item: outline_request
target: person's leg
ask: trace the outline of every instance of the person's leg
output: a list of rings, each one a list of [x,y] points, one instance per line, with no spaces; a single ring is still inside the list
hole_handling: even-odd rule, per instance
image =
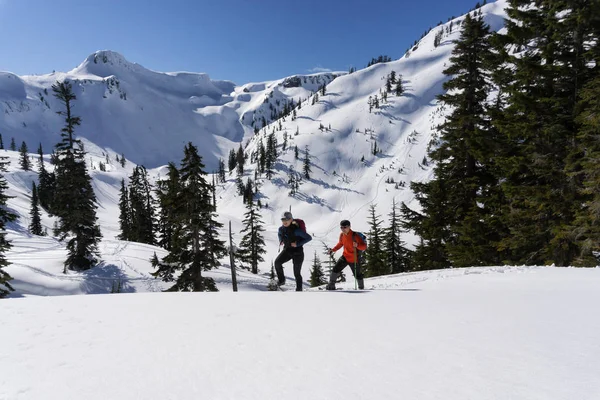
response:
[[[299,249],[301,250],[297,250],[292,259],[293,261],[294,273],[296,284],[296,291],[302,291],[302,281],[301,270],[304,258],[304,253],[302,248]]]
[[[283,264],[293,258],[292,257],[287,250],[288,249],[284,249],[277,257],[275,260],[274,265],[275,269],[278,279],[278,284],[281,285],[285,284],[285,277],[283,269]]]
[[[360,289],[364,289],[364,276],[362,273],[361,268],[361,264],[359,261],[356,266],[356,271],[355,276],[357,280],[359,290]]]
[[[332,270],[330,276],[329,282],[326,288],[328,290],[335,290],[335,284],[338,278],[343,270],[348,264],[344,256],[343,256],[338,259],[338,260]]]

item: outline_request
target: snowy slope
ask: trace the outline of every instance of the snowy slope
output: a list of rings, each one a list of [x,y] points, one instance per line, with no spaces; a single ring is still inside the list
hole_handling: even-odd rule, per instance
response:
[[[600,321],[595,305],[600,302],[600,269],[547,268],[480,268],[426,272],[379,279],[380,290],[363,292],[247,293],[177,293],[12,299],[1,302],[0,319],[5,327],[0,334],[0,398],[13,400],[96,399],[310,399],[529,400],[595,400],[600,398],[600,347],[599,343]]]
[[[289,137],[288,149],[280,155],[272,181],[261,178],[260,196],[266,229],[267,254],[257,277],[240,270],[242,290],[264,290],[271,264],[278,252],[276,232],[282,211],[291,209],[294,215],[305,220],[314,240],[305,246],[304,281],[308,279],[311,262],[316,251],[320,258],[324,246],[332,247],[338,240],[340,219],[350,219],[356,231],[366,231],[369,206],[375,204],[386,226],[393,200],[415,206],[409,182],[428,180],[433,170],[425,158],[436,127],[448,112],[437,104],[436,96],[443,92],[442,85],[447,78],[441,73],[448,64],[454,41],[459,37],[461,16],[434,29],[399,60],[378,64],[351,74],[316,74],[238,86],[226,81],[212,81],[205,74],[155,72],[129,62],[117,53],[105,51],[93,54],[73,71],[40,76],[19,77],[9,73],[0,73],[0,129],[6,147],[13,133],[18,143],[25,138],[33,151],[38,140],[43,142],[45,151],[49,152],[62,123],[56,113],[58,103],[43,91],[58,79],[74,79],[78,98],[75,112],[83,118],[80,133],[84,137],[99,205],[98,215],[104,239],[100,251],[105,263],[97,270],[73,275],[66,281],[61,273],[65,246],[46,238],[31,238],[27,234],[30,188],[37,174],[18,170],[18,153],[5,150],[12,163],[7,178],[13,198],[8,203],[21,217],[9,230],[15,246],[8,256],[13,264],[6,269],[15,279],[16,295],[41,294],[101,293],[115,281],[126,281],[125,291],[155,291],[163,288],[161,283],[151,282],[149,259],[159,248],[118,242],[118,194],[121,180],[131,174],[135,162],[157,167],[148,171],[153,181],[165,175],[164,162],[181,160],[184,141],[193,140],[210,166],[243,140],[248,155],[256,152],[260,140],[275,131],[281,152],[284,133]],[[234,172],[217,189],[219,219],[227,226],[232,221],[235,243],[239,242],[244,210],[241,197],[237,195]],[[390,94],[387,103],[369,113],[368,98],[379,95],[391,70],[402,76],[406,91],[400,98]],[[301,172],[304,147],[309,147],[312,172],[310,180],[303,180],[298,193],[290,197],[287,180],[290,169]],[[482,6],[483,15],[493,30],[502,29],[506,0]],[[285,100],[302,101],[294,120],[289,116],[262,128],[262,117],[268,120],[274,109],[280,112]],[[227,290],[230,284],[229,259],[223,259],[223,267],[207,274],[216,277],[220,290]],[[326,82],[330,82],[314,104],[310,93]],[[125,152],[128,162],[124,169],[115,161],[116,155]],[[441,28],[445,31],[440,46],[434,47],[434,37]],[[247,165],[244,178],[254,178],[255,165]],[[51,234],[54,220],[44,215],[44,224]],[[108,160],[107,172],[98,171],[97,164]],[[287,267],[288,285],[294,286],[291,267]],[[382,150],[378,155],[370,154],[374,143]],[[293,145],[300,149],[300,160],[294,158]],[[416,240],[408,234],[404,238],[410,246]],[[258,122],[259,134],[252,133]]]

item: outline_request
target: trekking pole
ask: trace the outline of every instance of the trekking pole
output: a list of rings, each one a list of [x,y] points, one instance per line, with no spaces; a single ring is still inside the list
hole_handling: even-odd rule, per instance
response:
[[[358,266],[357,259],[357,247],[354,247],[354,268],[355,286],[355,290],[358,290],[357,279],[357,264]],[[356,243],[355,241],[354,243]]]

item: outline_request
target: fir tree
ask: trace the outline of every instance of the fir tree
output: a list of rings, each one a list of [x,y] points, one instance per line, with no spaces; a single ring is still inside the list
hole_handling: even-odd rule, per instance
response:
[[[100,229],[96,222],[96,198],[91,183],[91,179],[87,172],[83,147],[80,140],[74,137],[75,127],[81,125],[81,119],[71,113],[76,97],[73,93],[71,84],[66,81],[57,83],[51,86],[55,96],[66,109],[58,113],[65,118],[65,126],[61,131],[62,140],[55,146],[57,155],[56,174],[56,188],[53,203],[53,213],[59,217],[59,223],[57,231],[63,240],[68,236],[67,248],[68,254],[65,264],[65,274],[67,269],[78,270],[85,270],[94,266],[98,260],[97,244],[101,237]]]
[[[179,229],[180,223],[178,216],[178,203],[177,196],[181,189],[179,171],[175,165],[171,161],[168,165],[167,179],[157,181],[156,195],[158,206],[158,210],[157,231],[159,235],[158,246],[170,251],[173,248],[174,232]]]
[[[3,268],[10,264],[6,258],[5,253],[11,248],[11,244],[6,238],[6,226],[8,222],[16,221],[17,215],[8,210],[7,201],[10,197],[6,195],[6,190],[9,188],[2,172],[6,172],[9,162],[7,161],[8,157],[0,157],[0,298],[7,296],[13,289],[9,282],[12,278]]]
[[[399,214],[397,205],[394,198],[392,206],[392,210],[389,215],[389,227],[384,230],[383,235],[383,240],[385,244],[384,249],[386,257],[386,263],[388,267],[389,273],[395,274],[408,271],[409,260],[408,253],[400,236],[401,232],[401,224],[399,218]]]
[[[132,234],[132,222],[128,190],[124,179],[122,179],[119,200],[119,219],[120,233],[117,238],[121,240],[131,240]]]
[[[218,174],[219,180],[221,183],[225,183],[226,182],[225,167],[225,163],[223,159],[221,158],[219,159]]]
[[[120,163],[121,167],[123,167],[124,168],[126,164],[126,160],[127,161],[123,153],[122,152],[120,159]]]
[[[506,34],[498,35],[498,42],[504,46],[501,53],[504,57],[500,64],[508,71],[499,82],[501,92],[505,94],[506,104],[495,123],[505,141],[502,153],[496,158],[501,171],[503,193],[507,201],[502,217],[511,231],[498,246],[511,252],[509,261],[513,263],[569,265],[580,252],[571,227],[581,203],[581,180],[569,179],[568,173],[578,171],[580,161],[577,156],[576,135],[577,98],[580,92],[597,69],[593,54],[598,47],[598,2],[587,1],[560,2],[556,1],[536,2],[535,8],[516,0],[511,0],[507,9]],[[517,49],[518,54],[513,54],[509,49]]]
[[[396,82],[395,91],[395,95],[397,96],[401,96],[404,91],[402,80],[402,75],[399,75],[399,76]]]
[[[312,171],[310,164],[310,159],[309,148],[307,144],[305,147],[305,155],[303,163],[303,171],[304,177],[308,180],[310,180],[310,174]]]
[[[250,265],[252,274],[258,274],[258,264],[264,261],[263,253],[266,254],[263,232],[265,231],[263,222],[259,210],[251,201],[246,203],[246,212],[243,221],[244,227],[241,232],[243,236],[239,245],[237,256],[241,262]]]
[[[227,253],[223,242],[219,240],[217,230],[223,225],[216,221],[214,208],[211,202],[210,186],[207,182],[205,176],[204,165],[196,147],[192,143],[188,143],[184,150],[184,155],[179,172],[179,190],[177,194],[177,203],[175,211],[178,224],[173,234],[170,252],[161,262],[155,274],[162,277],[168,276],[169,271],[178,270],[182,271],[169,291],[217,291],[214,279],[202,276],[202,270],[209,270],[218,266],[218,259]]]
[[[16,149],[16,143],[14,137],[11,137],[10,150],[12,151],[16,151],[17,147]]]
[[[21,168],[25,171],[29,171],[31,168],[31,164],[29,158],[27,145],[25,141],[23,141],[19,149],[20,157],[20,161],[19,161]]]
[[[230,174],[233,172],[236,167],[237,162],[237,158],[236,153],[234,149],[231,149],[229,154],[228,163],[228,169]]]
[[[366,252],[365,250],[366,262],[362,265],[364,266],[363,270],[366,277],[371,277],[384,275],[389,273],[388,268],[386,265],[384,247],[384,233],[381,225],[382,223],[379,215],[376,215],[376,209],[375,205],[371,205],[370,208],[370,222],[369,220],[370,229],[367,236],[368,238],[368,246]]]
[[[323,271],[321,263],[315,250],[314,256],[309,282],[311,287],[317,287],[327,283],[325,275]]]
[[[34,235],[43,236],[44,232],[41,223],[41,219],[39,207],[37,187],[36,188],[35,182],[32,182],[32,191],[31,204],[30,215],[31,219],[30,224],[28,228],[29,232]]]
[[[54,173],[49,173],[45,168],[42,146],[40,142],[38,149],[39,158],[38,163],[38,179],[37,192],[39,201],[39,205],[47,211],[50,212],[52,211],[52,202],[54,194],[55,188],[55,177]]]
[[[155,244],[154,227],[154,213],[151,184],[149,183],[147,171],[144,166],[136,166],[132,174],[129,178],[129,191],[128,195],[129,199],[130,225],[130,234],[127,240],[150,244]]]
[[[495,265],[501,261],[495,247],[501,235],[487,223],[498,210],[492,199],[498,188],[498,180],[493,173],[493,159],[496,141],[489,128],[489,119],[486,112],[486,102],[490,88],[487,82],[486,63],[490,53],[488,41],[489,29],[479,17],[474,19],[467,15],[464,21],[462,33],[452,53],[451,65],[443,72],[453,78],[443,84],[447,94],[439,96],[440,101],[452,107],[453,113],[440,127],[440,133],[443,139],[440,145],[429,152],[429,157],[435,162],[434,177],[430,182],[410,185],[421,203],[422,213],[412,213],[403,206],[403,215],[408,224],[423,241],[416,249],[415,256],[427,263],[416,268],[426,269],[452,265],[459,267],[487,264]],[[440,246],[436,249],[425,249],[426,246]],[[437,257],[436,252],[444,256]]]
[[[244,153],[241,142],[238,150],[236,154],[236,158],[237,172],[238,176],[242,176],[244,172],[244,169],[245,159]]]
[[[0,134],[0,149],[3,150],[4,150],[4,145],[3,143],[2,134]]]

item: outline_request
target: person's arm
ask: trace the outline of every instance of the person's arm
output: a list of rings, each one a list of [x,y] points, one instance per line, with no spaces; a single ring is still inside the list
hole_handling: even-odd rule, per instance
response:
[[[302,246],[312,240],[312,236],[302,230],[303,229],[298,228],[295,232],[296,240],[296,247]]]
[[[331,250],[333,252],[334,252],[340,249],[343,245],[341,238],[342,238],[342,237],[341,234],[338,242]]]
[[[282,227],[279,227],[278,231],[278,235],[280,246],[283,242],[283,240]]]

